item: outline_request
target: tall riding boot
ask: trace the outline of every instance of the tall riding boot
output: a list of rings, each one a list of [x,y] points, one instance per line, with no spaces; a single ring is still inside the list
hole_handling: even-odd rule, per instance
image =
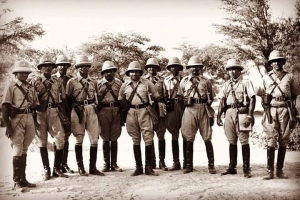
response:
[[[95,175],[104,176],[104,173],[101,173],[101,172],[97,170],[96,166],[97,154],[97,148],[98,150],[97,146],[91,146],[90,149],[90,160],[89,173]]]
[[[134,157],[135,157],[136,165],[136,169],[133,174],[130,175],[132,176],[137,176],[141,174],[143,174],[143,168],[142,161],[141,150],[140,145],[133,145]]]
[[[122,172],[123,170],[117,165],[117,161],[118,147],[118,142],[116,141],[111,141],[111,170],[113,171],[117,171]]]
[[[283,179],[287,179],[288,177],[284,174],[282,169],[283,169],[285,157],[286,151],[286,146],[281,146],[283,147],[279,147],[278,152],[277,163],[276,172],[276,176],[279,178]]]
[[[206,141],[205,143],[207,156],[208,160],[208,169],[210,174],[216,174],[216,170],[214,166],[214,153],[213,146],[211,142],[212,141]]]
[[[83,161],[82,150],[82,144],[77,144],[76,143],[75,148],[76,159],[78,167],[78,171],[81,177],[82,176],[88,176],[88,175],[85,170],[84,167]]]
[[[154,169],[156,168],[156,161],[155,148],[154,141],[152,141],[152,149],[153,147],[152,152],[152,159],[150,164],[153,170]]]
[[[146,153],[145,158],[146,158],[145,165],[145,173],[146,175],[150,175],[157,176],[157,175],[153,170],[151,163],[151,162],[153,158],[153,145],[149,145],[145,147],[145,155]]]
[[[53,172],[53,174],[52,172],[53,177],[63,177],[68,178],[68,176],[61,172],[61,165],[63,153],[63,149],[59,150],[57,149],[55,153],[54,163]]]
[[[23,185],[27,187],[36,187],[36,184],[33,184],[27,181],[26,176],[26,172],[27,158],[27,154],[22,154],[21,159],[21,171],[20,178],[21,176],[22,185]]]
[[[69,148],[69,142],[67,141],[65,141],[64,146],[62,160],[61,171],[64,173],[74,173],[74,171],[70,169],[67,163]]]
[[[108,172],[110,167],[110,142],[108,141],[103,141],[102,147],[103,151],[104,164],[103,165],[102,172]]]
[[[189,173],[193,171],[193,141],[187,141],[186,144],[186,169],[183,170],[183,174]]]
[[[274,178],[274,163],[275,151],[275,147],[269,147],[268,145],[267,152],[267,163],[268,175],[263,177],[264,180],[269,180]]]
[[[179,145],[178,140],[172,140],[172,144],[173,160],[173,166],[168,170],[170,171],[179,170],[181,169],[181,165],[179,159]]]
[[[50,180],[50,173],[51,175],[49,164],[48,152],[47,147],[40,147],[40,152],[42,160],[44,171],[43,179],[44,181],[49,180]]]
[[[14,185],[13,189],[15,190],[16,189],[21,189],[22,187],[26,187],[26,185],[22,185],[21,176],[20,177],[21,171],[21,156],[13,156],[13,175]]]
[[[168,171],[168,169],[165,163],[165,140],[163,139],[164,140],[159,140],[159,168],[165,171]]]
[[[245,144],[247,145],[242,145],[242,149],[243,163],[243,167],[244,177],[249,178],[251,177],[250,162],[250,148],[249,144]]]
[[[183,140],[183,167],[181,168],[186,169],[186,164],[187,166],[186,159],[186,147],[187,141],[184,137]]]
[[[237,164],[237,145],[234,145],[230,144],[229,147],[229,151],[230,161],[229,166],[226,170],[225,172],[221,173],[221,175],[233,174],[237,174],[236,168]]]

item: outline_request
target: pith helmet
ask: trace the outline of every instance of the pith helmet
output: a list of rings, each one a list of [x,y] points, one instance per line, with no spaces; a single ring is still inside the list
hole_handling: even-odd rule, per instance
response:
[[[79,55],[76,60],[75,67],[76,69],[81,66],[87,66],[91,67],[91,62],[89,62],[88,57],[83,55]]]
[[[270,64],[275,60],[283,60],[284,62],[285,65],[286,60],[285,56],[284,58],[281,52],[277,50],[273,50],[270,54],[269,57],[268,64]]]
[[[153,66],[157,68],[158,71],[162,70],[161,69],[159,65],[158,60],[155,58],[149,58],[147,61],[145,68],[145,70],[147,70],[149,66]]]
[[[40,58],[39,63],[37,66],[37,67],[40,71],[41,66],[44,65],[53,65],[53,67],[56,67],[55,62],[54,64],[53,58],[51,54],[45,54]]]
[[[242,70],[245,68],[241,65],[239,60],[233,59],[229,59],[227,62],[226,67],[225,65],[225,70],[229,70],[231,68],[238,68]]]
[[[102,66],[102,69],[101,74],[102,74],[106,71],[112,69],[116,72],[117,70],[117,68],[112,61],[105,61]]]
[[[15,62],[14,67],[12,71],[12,75],[13,74],[20,72],[30,73],[32,72],[32,68],[31,70],[29,63],[26,61],[23,60]]]
[[[175,66],[175,65],[179,66],[181,72],[183,70],[183,66],[180,62],[179,58],[175,57],[171,57],[168,62],[167,67],[167,68],[169,71],[171,66]]]
[[[193,56],[189,59],[188,64],[186,67],[188,69],[192,67],[198,66],[203,67],[204,66],[201,61],[199,57],[197,56]]]
[[[61,64],[62,65],[67,65],[71,66],[71,62],[70,64],[68,57],[64,55],[59,55],[56,60],[56,63],[54,64],[59,65]]]
[[[128,77],[129,76],[129,72],[134,70],[138,70],[141,71],[141,76],[143,74],[143,70],[142,70],[140,65],[138,61],[132,61],[129,65],[125,73]]]

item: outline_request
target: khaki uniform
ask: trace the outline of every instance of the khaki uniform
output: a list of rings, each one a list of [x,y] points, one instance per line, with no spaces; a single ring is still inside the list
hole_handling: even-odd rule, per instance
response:
[[[27,152],[29,146],[34,138],[36,133],[36,129],[32,113],[27,113],[24,111],[34,104],[39,106],[38,96],[32,85],[28,83],[24,84],[17,79],[13,80],[5,89],[3,93],[3,97],[2,104],[6,103],[10,104],[13,108],[18,108],[25,114],[18,114],[13,118],[11,119],[11,123],[13,130],[13,134],[11,138],[11,145],[14,151],[14,156],[21,156]],[[20,107],[25,97],[21,91],[17,86],[17,85],[21,87],[26,91],[29,102],[25,99],[24,104]]]
[[[254,96],[255,92],[251,81],[240,77],[235,81],[231,80],[225,82],[219,95],[220,100],[224,97],[226,98],[226,104],[228,108],[225,115],[225,121],[224,126],[225,134],[230,144],[236,145],[237,144],[237,140],[239,139],[241,144],[244,145],[249,143],[249,131],[244,131],[242,132],[238,131],[237,116],[237,108],[234,108],[230,106],[234,104],[234,98],[232,92],[233,91],[235,92],[235,96],[239,104],[244,104],[245,107],[245,100],[246,96],[250,98]]]
[[[67,84],[66,90],[66,94],[74,99],[76,105],[76,103],[84,106],[84,112],[83,119],[82,123],[79,123],[79,118],[77,114],[73,108],[71,115],[71,131],[75,137],[77,143],[82,143],[85,134],[85,130],[87,131],[90,141],[91,145],[98,145],[98,137],[100,133],[100,129],[98,119],[96,112],[96,108],[95,99],[97,85],[96,81],[89,77],[86,79],[82,77],[77,72],[77,77],[70,79]],[[80,82],[84,84],[88,91],[88,95],[85,90]]]
[[[57,104],[61,102],[65,97],[65,91],[61,81],[54,77],[47,79],[42,75],[36,79],[38,80],[33,80],[34,86],[39,96],[39,100],[41,105],[43,104],[40,102],[46,102],[47,107],[46,111],[43,111],[38,108],[37,111],[37,139],[39,142],[40,147],[47,147],[47,143],[48,131],[53,138],[54,136],[54,141],[56,145],[58,150],[63,149],[64,145],[64,140],[65,134],[63,126],[59,117],[58,112]],[[47,90],[44,84],[48,85],[51,84],[51,88],[50,91],[54,99],[52,99],[46,90]]]

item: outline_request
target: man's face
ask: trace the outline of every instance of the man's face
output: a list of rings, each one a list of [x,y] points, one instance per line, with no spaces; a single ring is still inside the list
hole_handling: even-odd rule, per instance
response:
[[[178,65],[174,65],[169,68],[171,73],[175,76],[176,76],[180,73],[179,72],[180,67]]]
[[[16,78],[22,82],[26,81],[28,77],[28,75],[31,73],[25,72],[17,72],[16,74]]]
[[[46,65],[42,65],[40,69],[41,73],[44,74],[48,75],[51,74],[54,68],[54,65],[48,64],[44,64]]]
[[[66,75],[67,70],[69,66],[68,64],[59,64],[57,68],[58,68],[59,73],[62,75]]]
[[[78,69],[79,73],[83,74],[87,74],[89,70],[89,67],[91,66],[87,65],[81,65],[83,66],[79,66]]]
[[[192,76],[199,76],[202,70],[202,67],[198,66],[195,66],[190,68],[190,72]]]
[[[131,80],[136,81],[138,81],[140,79],[141,75],[141,71],[139,70],[133,70],[129,72],[129,77],[130,75]]]
[[[147,71],[147,72],[153,76],[156,76],[157,74],[157,67],[153,66],[148,66]]]
[[[108,69],[110,70],[105,70],[103,76],[104,76],[106,80],[111,81],[112,81],[115,75],[115,70],[113,69]]]
[[[243,71],[239,68],[237,68],[233,67],[235,68],[230,68],[228,71],[228,73],[231,79],[236,79],[241,75],[241,71]]]
[[[283,70],[284,60],[280,59],[281,60],[276,60],[271,63],[271,67],[274,69],[272,70],[281,71]]]

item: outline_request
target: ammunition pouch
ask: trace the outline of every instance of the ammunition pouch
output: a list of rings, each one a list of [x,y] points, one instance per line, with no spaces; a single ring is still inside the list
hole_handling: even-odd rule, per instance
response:
[[[263,94],[262,98],[262,102],[263,106],[269,106],[271,102],[272,98],[272,95],[266,93],[264,94]]]
[[[249,107],[238,107],[237,109],[239,114],[248,114],[249,110]]]
[[[78,105],[74,107],[74,109],[79,119],[79,120],[80,125],[83,121],[84,113],[84,106],[82,105]]]

